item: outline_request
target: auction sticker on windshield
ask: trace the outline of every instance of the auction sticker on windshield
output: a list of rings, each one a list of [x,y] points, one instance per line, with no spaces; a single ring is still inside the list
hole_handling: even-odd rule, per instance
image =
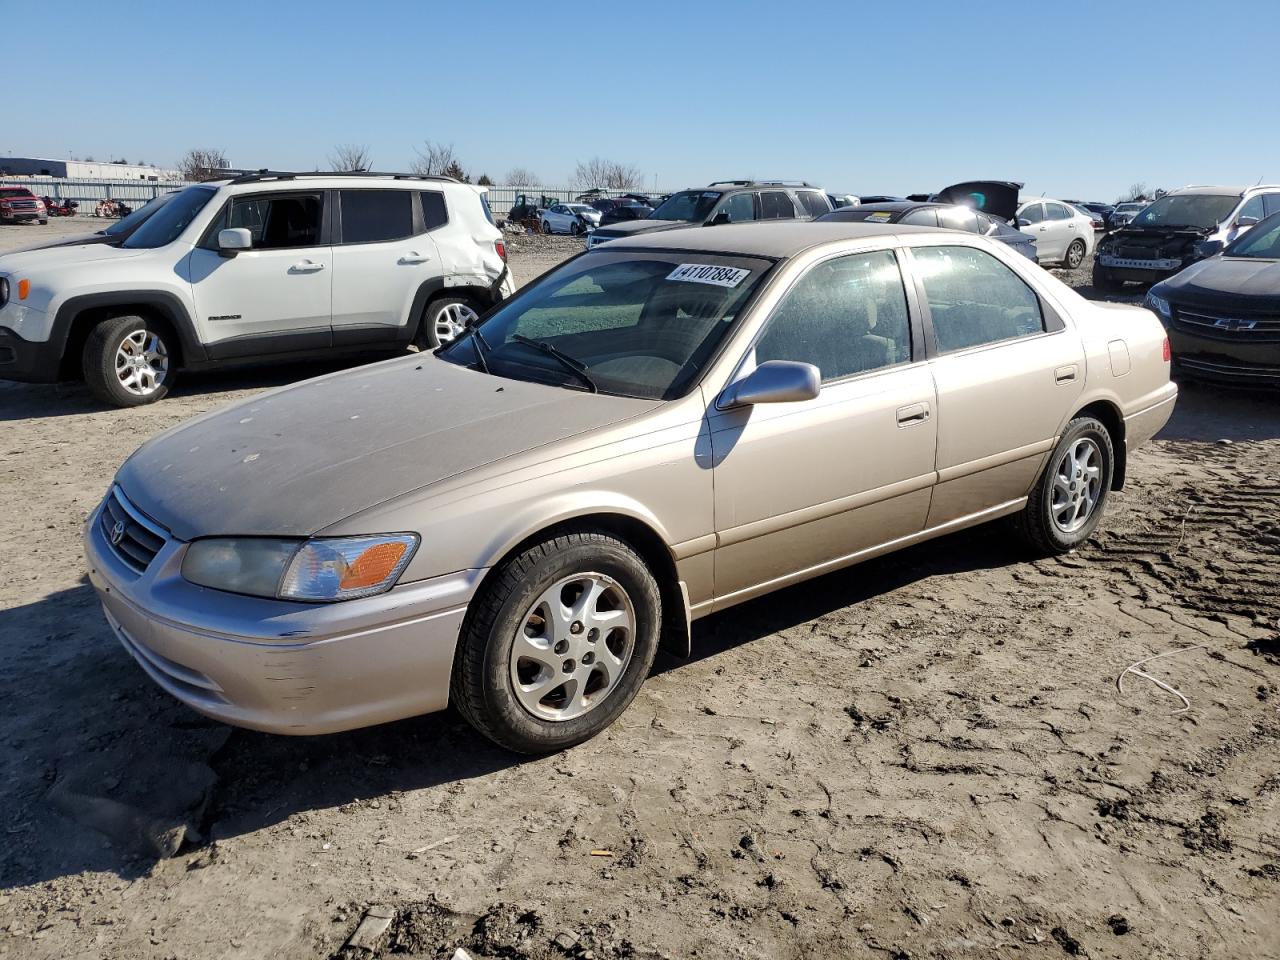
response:
[[[705,264],[681,264],[667,276],[667,280],[702,283],[731,288],[736,286],[752,272],[746,269]]]

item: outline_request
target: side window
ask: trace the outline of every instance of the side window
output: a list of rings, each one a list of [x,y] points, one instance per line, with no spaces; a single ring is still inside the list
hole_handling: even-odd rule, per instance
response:
[[[760,193],[761,210],[760,219],[791,219],[796,217],[795,207],[787,193],[770,191]]]
[[[412,194],[406,190],[341,190],[340,197],[342,228],[342,242],[347,244],[388,241],[410,237],[413,233]]]
[[[1041,333],[1045,328],[1040,302],[1033,290],[1008,267],[986,252],[969,247],[923,246],[912,249],[916,270],[923,282],[938,349],[944,353]]]
[[[821,216],[830,211],[829,203],[823,195],[812,191],[798,191],[797,196],[809,215],[816,218]]]
[[[222,212],[207,231],[201,246],[216,250],[218,232],[225,228],[247,228],[252,236],[252,247],[256,249],[281,249],[316,246],[320,244],[323,203],[321,194],[260,195],[233,199],[229,207]]]
[[[729,222],[733,223],[756,220],[754,195],[750,193],[740,193],[729,196],[720,212],[728,214]]]
[[[1262,195],[1256,195],[1247,201],[1236,218],[1237,222],[1243,217],[1253,217],[1260,220],[1265,216],[1263,197]]]
[[[824,382],[911,361],[911,344],[907,305],[902,279],[895,255],[888,250],[843,257],[814,266],[787,294],[775,310],[755,350],[757,363],[775,359],[807,362],[818,366]]]
[[[1055,203],[1045,203],[1045,207],[1047,214],[1047,218],[1051,220],[1064,220],[1071,219],[1072,215],[1065,206]]]
[[[1018,213],[1018,218],[1026,220],[1032,224],[1039,223],[1045,219],[1044,208],[1044,204],[1035,203],[1029,205]]]
[[[910,225],[916,225],[936,228],[938,225],[938,218],[935,208],[923,208],[910,211],[904,215],[899,222]]]
[[[956,229],[972,233],[979,233],[978,220],[973,210],[961,207],[938,210],[939,225],[945,228]]]
[[[1272,215],[1280,211],[1280,193],[1273,193],[1263,195],[1265,211],[1268,216]]]
[[[444,194],[437,191],[421,191],[419,195],[422,208],[422,218],[426,229],[431,230],[444,225],[448,222],[448,216]],[[481,202],[487,218],[492,224],[492,216],[488,206],[487,199],[481,194]]]

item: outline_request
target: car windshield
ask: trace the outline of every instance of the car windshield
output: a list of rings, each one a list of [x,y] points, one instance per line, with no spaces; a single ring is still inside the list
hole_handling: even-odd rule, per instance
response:
[[[648,219],[690,222],[699,222],[704,221],[722,195],[716,191],[704,191],[691,190],[675,193],[651,213]]]
[[[1224,251],[1224,256],[1280,260],[1280,213],[1261,221],[1227,247]]]
[[[154,198],[132,213],[99,232],[108,236],[118,236],[130,233],[147,220],[169,201],[175,194],[163,194]]]
[[[4,188],[0,190],[0,197],[9,198],[29,198],[34,196],[31,191],[25,188]]]
[[[1236,195],[1203,195],[1185,194],[1162,197],[1143,209],[1132,221],[1134,226],[1212,228],[1225,219],[1240,200]]]
[[[892,210],[876,209],[864,206],[857,207],[844,207],[820,217],[822,221],[859,222],[866,221],[887,223],[892,221],[902,211]]]
[[[465,334],[438,354],[447,361],[480,369],[495,376],[546,383],[616,395],[668,400],[683,395],[702,373],[772,263],[764,259],[684,252],[612,253],[597,251],[581,256],[523,290],[492,313],[469,335]]]
[[[596,212],[593,208],[585,204],[566,204],[565,206],[571,211],[575,213],[588,212]]]
[[[180,235],[216,193],[216,187],[192,186],[179,192],[123,242],[125,248],[150,249],[167,245]]]

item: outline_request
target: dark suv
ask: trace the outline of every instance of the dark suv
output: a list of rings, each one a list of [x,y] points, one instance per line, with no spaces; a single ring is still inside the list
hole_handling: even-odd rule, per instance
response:
[[[587,237],[587,249],[615,239],[690,226],[709,226],[750,221],[784,219],[810,220],[828,213],[832,208],[823,189],[802,181],[759,181],[736,180],[710,183],[707,187],[690,189],[673,194],[644,219],[617,223],[596,230]]]

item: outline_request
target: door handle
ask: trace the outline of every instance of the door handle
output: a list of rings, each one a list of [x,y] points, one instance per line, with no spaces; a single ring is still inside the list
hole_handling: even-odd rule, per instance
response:
[[[1058,367],[1054,373],[1056,383],[1062,384],[1076,380],[1078,373],[1078,367],[1074,364]]]
[[[930,410],[928,402],[921,402],[898,408],[896,412],[897,424],[902,427],[925,422],[930,418]]]
[[[308,273],[315,272],[325,269],[324,263],[318,263],[308,260],[304,260],[294,264],[290,269],[290,272],[301,273]]]
[[[429,260],[429,256],[421,255],[415,251],[407,254],[399,258],[398,263],[404,265],[420,264]]]

